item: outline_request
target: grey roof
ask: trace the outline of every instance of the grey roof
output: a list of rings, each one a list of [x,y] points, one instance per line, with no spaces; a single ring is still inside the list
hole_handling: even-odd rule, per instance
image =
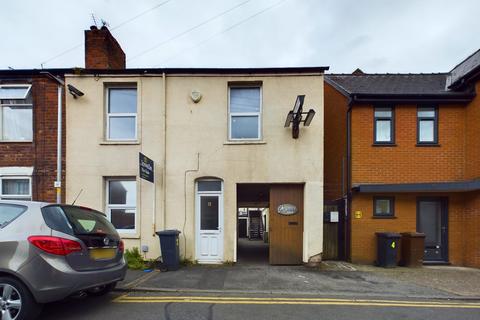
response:
[[[463,81],[471,75],[474,75],[478,71],[480,71],[480,49],[479,49],[464,60],[456,66],[451,70],[450,75],[447,79],[447,85],[449,88],[456,87],[463,84]]]
[[[326,81],[335,87],[345,95],[350,96],[377,97],[381,96],[387,98],[389,97],[396,98],[408,97],[421,99],[430,97],[444,98],[446,99],[464,97],[467,95],[471,95],[471,91],[454,91],[446,89],[446,80],[449,73],[415,74],[390,74],[325,74]]]

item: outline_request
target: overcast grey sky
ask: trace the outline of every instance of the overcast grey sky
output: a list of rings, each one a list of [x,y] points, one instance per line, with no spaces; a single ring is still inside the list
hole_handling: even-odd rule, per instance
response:
[[[0,43],[0,68],[38,68],[46,61],[44,68],[84,66],[83,30],[92,25],[92,12],[99,19],[106,20],[127,55],[127,67],[263,67],[286,66],[330,66],[330,72],[351,72],[358,67],[367,72],[436,72],[447,71],[480,47],[480,0],[474,0],[272,0],[122,0],[91,0],[77,1],[55,0],[0,0],[0,26],[3,31]],[[216,16],[220,16],[179,37],[175,36]],[[57,58],[51,59],[69,48],[75,48]]]

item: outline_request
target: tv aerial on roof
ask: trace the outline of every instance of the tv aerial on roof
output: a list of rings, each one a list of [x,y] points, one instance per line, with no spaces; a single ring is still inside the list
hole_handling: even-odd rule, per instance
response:
[[[304,126],[309,126],[315,114],[315,110],[311,109],[307,112],[303,112],[303,107],[305,95],[298,95],[295,104],[293,108],[287,115],[284,127],[289,127],[292,123],[292,137],[296,140],[299,136],[299,131],[300,123],[303,123]]]

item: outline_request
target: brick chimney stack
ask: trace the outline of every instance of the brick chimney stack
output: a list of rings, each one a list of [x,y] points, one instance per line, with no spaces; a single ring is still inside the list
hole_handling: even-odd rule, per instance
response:
[[[102,26],[99,30],[96,26],[91,26],[89,30],[85,30],[85,69],[125,69],[126,65],[126,57],[124,52],[118,42],[112,35],[106,26]]]

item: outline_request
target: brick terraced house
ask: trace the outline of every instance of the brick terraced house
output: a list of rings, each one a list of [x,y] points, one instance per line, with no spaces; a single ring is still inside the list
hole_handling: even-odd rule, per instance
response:
[[[426,234],[424,262],[428,263],[449,264],[480,267],[480,165],[480,99],[477,94],[480,89],[480,49],[455,67],[451,72],[431,74],[365,74],[358,69],[352,74],[330,74],[325,76],[325,202],[346,204],[346,219],[339,219],[345,240],[339,249],[344,257],[354,262],[373,263],[376,258],[376,244],[375,233],[382,231],[403,232],[418,231]]]
[[[63,182],[65,177],[65,115],[63,81],[63,75],[67,69],[59,69],[39,70],[34,69],[30,70],[0,70],[0,199],[18,199],[56,202],[57,196],[64,200],[64,184],[54,184],[57,180]],[[61,145],[58,144],[58,117],[59,103],[61,107]],[[61,179],[56,176],[59,168],[61,173]],[[61,163],[56,162],[60,155]],[[59,146],[62,152],[58,154]]]

